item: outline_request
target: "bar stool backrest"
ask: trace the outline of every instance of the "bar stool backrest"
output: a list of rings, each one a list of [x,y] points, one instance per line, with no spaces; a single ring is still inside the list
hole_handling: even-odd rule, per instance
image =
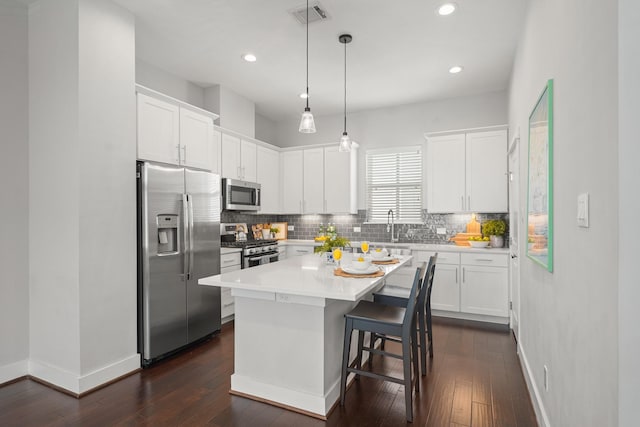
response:
[[[410,330],[413,326],[413,320],[416,312],[417,302],[418,304],[419,289],[421,289],[421,282],[427,270],[427,263],[423,262],[421,266],[416,271],[404,315],[402,328],[405,336],[409,336]]]

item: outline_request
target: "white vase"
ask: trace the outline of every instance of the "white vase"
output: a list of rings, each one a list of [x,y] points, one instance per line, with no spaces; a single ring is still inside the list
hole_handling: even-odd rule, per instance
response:
[[[490,235],[490,246],[496,248],[502,248],[504,245],[504,240],[503,236]]]

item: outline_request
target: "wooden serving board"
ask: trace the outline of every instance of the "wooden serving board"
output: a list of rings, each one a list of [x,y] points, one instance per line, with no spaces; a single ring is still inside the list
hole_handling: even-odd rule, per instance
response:
[[[351,274],[344,271],[340,268],[336,268],[338,269],[334,270],[334,275],[343,277],[354,278],[372,278],[384,276],[385,273],[381,270],[378,270],[377,272],[369,274]]]

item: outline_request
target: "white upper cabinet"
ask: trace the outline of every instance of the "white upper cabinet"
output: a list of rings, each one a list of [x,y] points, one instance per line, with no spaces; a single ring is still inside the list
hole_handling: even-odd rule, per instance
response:
[[[464,211],[465,195],[465,134],[433,137],[428,139],[427,152],[427,206],[429,212],[453,212]]]
[[[261,183],[261,213],[280,213],[280,152],[263,146],[256,146],[257,155],[256,170],[257,182]]]
[[[324,147],[324,187],[325,207],[324,211],[328,213],[347,213],[351,211],[351,153],[339,152],[338,146]]]
[[[303,154],[303,213],[325,213],[324,183],[324,148],[314,148],[312,149],[304,149]]]
[[[303,150],[296,150],[294,151],[286,151],[281,153],[282,205],[282,212],[287,213],[296,214],[303,213],[302,207],[303,193]]]
[[[240,152],[240,148],[241,142],[240,138],[222,132],[221,143],[221,173],[223,177],[237,179],[241,179]]]
[[[257,181],[257,145],[251,141],[241,140],[241,154],[240,158],[241,162],[242,179],[246,181],[255,182]]]
[[[467,171],[466,176],[467,200],[467,210],[475,212],[508,212],[508,153],[507,130],[487,132],[470,133],[466,134],[466,153]]]
[[[217,115],[199,109],[167,96],[137,85],[137,159],[148,160],[191,167],[213,171],[217,166],[217,149],[214,135],[213,122]]]
[[[238,179],[253,182],[257,182],[256,164],[257,154],[256,150],[257,144],[223,132],[222,137],[221,151],[222,165],[222,176],[227,178]]]
[[[212,166],[211,171],[216,174],[221,175],[221,135],[222,135],[220,131],[214,128],[213,132],[212,141],[211,164]]]
[[[507,130],[496,130],[494,131],[472,132],[428,137],[427,148],[427,210],[431,213],[469,212],[508,212],[507,169]]]
[[[212,155],[214,141],[213,132],[213,120],[209,117],[184,108],[180,108],[180,130],[181,164],[187,166],[209,170],[213,170]]]
[[[173,164],[180,164],[180,132],[179,128],[180,112],[178,106],[140,93],[137,96],[137,159],[149,160]]]

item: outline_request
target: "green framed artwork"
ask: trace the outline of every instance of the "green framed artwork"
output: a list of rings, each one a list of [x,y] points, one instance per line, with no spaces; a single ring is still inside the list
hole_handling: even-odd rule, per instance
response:
[[[529,117],[528,175],[528,194],[527,201],[528,235],[527,256],[538,264],[546,268],[549,272],[553,272],[553,80],[550,78],[538,99]]]

